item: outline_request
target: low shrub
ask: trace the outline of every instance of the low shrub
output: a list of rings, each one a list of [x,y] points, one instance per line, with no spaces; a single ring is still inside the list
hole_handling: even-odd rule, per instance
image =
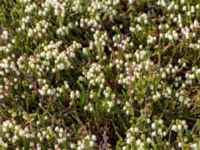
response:
[[[163,150],[168,149],[189,149],[196,150],[200,149],[200,22],[200,7],[199,0],[77,0],[0,0],[0,116],[0,146],[2,150],[8,149],[59,150],[75,149],[79,150],[102,149],[142,150],[147,149]]]

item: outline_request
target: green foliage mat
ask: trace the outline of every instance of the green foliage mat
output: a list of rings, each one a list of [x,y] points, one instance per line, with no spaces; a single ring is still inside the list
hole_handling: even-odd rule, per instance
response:
[[[200,4],[198,0],[65,0],[0,0],[0,149],[49,150],[55,149],[59,150],[76,149],[80,150],[101,149],[143,150],[150,149],[160,150],[175,149],[188,149],[196,150],[200,149],[200,23]]]

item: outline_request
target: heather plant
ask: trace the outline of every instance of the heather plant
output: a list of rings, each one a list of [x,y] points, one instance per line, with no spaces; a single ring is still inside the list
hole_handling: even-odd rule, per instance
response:
[[[136,150],[172,150],[187,149],[196,150],[200,149],[200,21],[200,0],[0,0],[0,150],[30,150],[66,150],[70,149],[85,150],[107,149]]]

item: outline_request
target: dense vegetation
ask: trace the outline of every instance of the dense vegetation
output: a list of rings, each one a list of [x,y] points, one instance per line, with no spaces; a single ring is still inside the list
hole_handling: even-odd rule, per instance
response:
[[[76,149],[80,150],[101,149],[143,150],[150,149],[160,150],[173,149],[196,150],[200,149],[200,21],[200,5],[199,0],[0,0],[0,149],[49,150]]]

